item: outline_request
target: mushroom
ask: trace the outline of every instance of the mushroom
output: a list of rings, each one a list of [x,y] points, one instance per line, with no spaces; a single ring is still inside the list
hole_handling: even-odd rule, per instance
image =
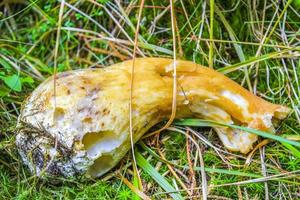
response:
[[[16,142],[19,152],[24,162],[34,174],[61,175],[67,177],[78,175],[82,175],[90,177],[99,177],[114,167],[130,149],[129,110],[131,71],[133,61],[129,60],[106,68],[96,69],[84,69],[60,73],[55,76],[55,90],[53,76],[44,81],[29,97],[25,102],[18,120],[18,131]],[[178,90],[177,95],[177,107],[176,118],[191,117],[212,120],[229,124],[234,124],[274,133],[272,118],[284,119],[291,110],[287,107],[270,103],[254,95],[230,79],[212,69],[187,61],[176,60]],[[173,60],[162,58],[137,58],[135,62],[135,68],[132,105],[133,135],[134,142],[138,141],[152,126],[170,117],[172,101],[173,68]],[[249,152],[257,139],[256,135],[226,127],[216,127],[215,129],[224,146],[229,150],[244,153]]]

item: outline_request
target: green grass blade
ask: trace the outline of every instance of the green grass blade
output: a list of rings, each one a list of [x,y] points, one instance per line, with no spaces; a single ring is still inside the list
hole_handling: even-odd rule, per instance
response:
[[[237,37],[234,31],[230,25],[230,24],[226,19],[222,12],[219,10],[218,6],[215,6],[215,11],[220,18],[226,29],[229,34],[230,39],[234,42],[233,44],[234,47],[241,62],[245,62],[245,56],[241,46],[237,43],[235,43],[236,40],[237,42]],[[251,81],[250,81],[248,69],[245,67],[243,68],[247,84],[250,91],[252,91]]]
[[[136,160],[139,167],[140,167],[154,179],[166,192],[172,192],[176,191],[174,187],[171,185],[169,183],[163,176],[158,173],[155,169],[140,153],[136,151],[135,156],[136,154]],[[184,198],[178,193],[171,193],[170,195],[173,199],[178,200],[183,200]]]
[[[253,57],[245,61],[229,66],[224,67],[217,70],[218,71],[224,74],[232,72],[244,67],[251,65],[255,63],[259,62],[273,58],[275,58],[287,52],[288,52],[288,50],[284,50],[279,52],[274,52],[259,56],[260,57]]]
[[[216,5],[215,7],[215,11],[216,13],[220,18],[226,29],[229,34],[230,39],[234,42],[237,41],[237,37],[234,31],[230,25],[230,24],[226,19],[224,15],[222,13]],[[245,56],[242,49],[240,45],[236,43],[232,43],[236,51],[240,61],[242,62],[245,61]]]
[[[136,186],[134,187],[140,189],[139,186],[139,178],[137,174],[137,170],[133,170],[133,186]],[[133,193],[133,198],[132,196],[133,200],[140,200],[141,198],[135,193]]]
[[[291,150],[289,151],[295,155],[293,156],[297,156],[295,157],[300,158],[300,151],[296,149],[296,148],[289,144],[284,142],[281,142],[283,146],[284,146],[289,150]]]
[[[249,128],[236,125],[226,124],[218,122],[208,120],[194,119],[185,119],[174,122],[174,124],[179,125],[188,126],[207,127],[224,126],[232,128],[237,129],[244,131],[261,136],[267,138],[278,141],[282,143],[286,143],[297,147],[300,147],[300,143],[295,141],[292,141],[282,137],[265,132]]]
[[[205,167],[205,171],[211,173],[216,173],[232,175],[248,177],[259,178],[263,177],[262,176],[257,174],[242,172],[235,170],[231,170],[221,169],[211,168]],[[196,167],[195,170],[200,170],[200,167]]]
[[[215,8],[214,0],[210,0],[210,29],[209,33],[210,37],[209,54],[209,67],[212,68],[213,68],[213,40],[212,42],[213,38],[213,33],[214,29],[213,31],[214,17],[214,6]]]

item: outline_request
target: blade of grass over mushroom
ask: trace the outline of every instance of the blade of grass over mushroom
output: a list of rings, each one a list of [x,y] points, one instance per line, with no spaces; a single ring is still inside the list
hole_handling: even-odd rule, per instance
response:
[[[54,61],[53,72],[54,76],[53,80],[54,88],[53,86],[54,101],[54,109],[56,109],[56,84],[57,64],[57,60],[59,48],[60,39],[61,31],[62,20],[64,8],[65,1],[63,0],[61,0],[61,3],[59,13],[58,21],[57,26],[56,41],[54,51]]]
[[[143,187],[139,172],[137,168],[137,164],[136,162],[134,146],[133,131],[133,119],[132,115],[133,111],[133,95],[134,79],[135,65],[136,53],[138,49],[137,45],[138,41],[139,30],[140,26],[140,21],[142,16],[142,12],[144,4],[144,0],[142,0],[140,6],[138,14],[138,18],[134,40],[133,59],[132,65],[131,68],[130,90],[129,109],[130,127],[129,126],[130,132],[130,140],[132,156],[133,160],[134,178],[134,184],[140,189],[144,188]]]
[[[158,173],[155,169],[140,153],[136,151],[136,160],[139,167],[140,167],[154,179],[166,192],[174,192],[175,190],[173,186],[169,184],[169,183],[162,175]],[[169,195],[176,200],[180,200],[185,199],[178,193],[173,193]]]
[[[222,123],[208,120],[194,119],[181,119],[183,120],[178,120],[174,122],[175,125],[190,126],[203,127],[207,127],[224,126],[232,128],[241,130],[267,138],[277,141],[282,142],[298,147],[300,147],[300,143],[298,142],[289,140],[283,137],[282,137],[265,132],[249,128],[236,125]]]

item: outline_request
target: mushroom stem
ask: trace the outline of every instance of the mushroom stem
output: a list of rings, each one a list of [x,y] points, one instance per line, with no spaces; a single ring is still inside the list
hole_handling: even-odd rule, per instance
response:
[[[130,93],[130,83],[132,60],[101,69],[85,69],[61,73],[56,76],[56,95],[54,99],[53,77],[49,78],[36,89],[27,100],[19,118],[19,132],[17,136],[17,144],[21,155],[24,161],[30,168],[32,172],[39,174],[45,166],[49,166],[46,171],[49,175],[60,174],[67,176],[78,174],[86,174],[90,176],[97,177],[102,175],[116,165],[124,156],[130,148],[129,119],[128,118]],[[192,62],[177,60],[176,65],[178,81],[177,94],[177,107],[176,118],[193,117],[212,120],[230,124],[236,124],[260,130],[272,132],[274,128],[272,122],[272,118],[283,119],[288,114],[289,108],[280,105],[272,104],[254,95],[222,74]],[[133,131],[134,142],[138,141],[152,126],[170,117],[172,104],[173,70],[173,60],[161,58],[140,58],[135,60],[135,72],[134,76],[132,105],[133,111]],[[239,151],[243,153],[249,152],[252,148],[253,143],[257,140],[258,136],[230,128],[218,127],[215,129],[225,147],[233,151]],[[54,150],[53,140],[58,142],[58,148]]]

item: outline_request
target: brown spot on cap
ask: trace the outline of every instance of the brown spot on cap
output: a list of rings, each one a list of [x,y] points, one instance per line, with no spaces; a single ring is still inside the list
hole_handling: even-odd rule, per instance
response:
[[[106,108],[105,107],[102,111],[103,116],[104,115],[108,115],[110,112],[111,111]]]
[[[82,122],[87,123],[92,123],[92,118],[91,117],[87,117],[83,119]]]
[[[56,107],[54,113],[54,118],[57,122],[58,121],[63,119],[65,114],[65,110],[64,109],[60,107]]]

